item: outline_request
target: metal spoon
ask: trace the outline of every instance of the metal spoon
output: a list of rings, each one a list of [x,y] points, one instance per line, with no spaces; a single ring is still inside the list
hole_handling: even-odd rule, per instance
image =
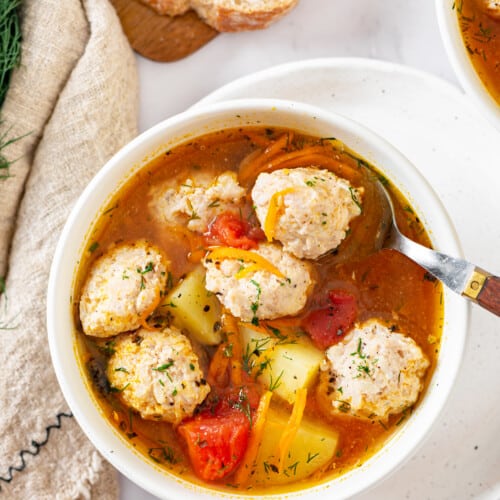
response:
[[[456,258],[427,248],[411,240],[403,235],[397,226],[394,208],[390,195],[382,183],[378,182],[378,186],[389,207],[387,212],[390,216],[387,224],[382,224],[377,240],[382,242],[381,247],[394,249],[402,253],[425,269],[453,291],[476,303],[496,315],[500,317],[500,278],[462,259]],[[385,230],[385,238],[383,234]]]

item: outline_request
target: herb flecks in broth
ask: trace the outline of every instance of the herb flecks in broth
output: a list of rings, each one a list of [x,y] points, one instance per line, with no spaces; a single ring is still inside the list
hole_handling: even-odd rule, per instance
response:
[[[484,0],[457,0],[454,5],[457,15],[464,43],[474,68],[489,92],[500,106],[500,5]]]

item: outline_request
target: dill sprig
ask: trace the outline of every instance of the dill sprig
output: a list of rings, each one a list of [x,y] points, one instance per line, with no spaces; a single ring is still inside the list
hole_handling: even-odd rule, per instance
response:
[[[19,15],[19,7],[22,0],[0,0],[0,106],[3,104],[10,82],[12,70],[19,65],[21,50],[21,29]],[[7,131],[0,135],[0,181],[10,177],[10,167],[13,161],[7,159],[3,153],[5,148],[24,137],[24,135],[14,138],[9,138],[10,127]]]
[[[0,107],[3,102],[8,89],[12,70],[19,64],[21,51],[21,31],[19,15],[19,7],[22,0],[0,0]]]
[[[10,171],[10,166],[17,160],[10,160],[5,156],[4,151],[7,147],[25,137],[30,134],[29,133],[13,138],[8,138],[11,128],[10,128],[4,132],[0,135],[0,180],[5,180],[11,176]],[[3,123],[0,119],[0,125]]]

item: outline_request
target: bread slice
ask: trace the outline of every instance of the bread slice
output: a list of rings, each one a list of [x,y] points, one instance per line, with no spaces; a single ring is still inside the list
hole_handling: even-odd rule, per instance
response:
[[[141,0],[159,13],[173,16],[185,13],[189,8],[193,8],[205,22],[220,32],[230,32],[262,29],[283,16],[297,4],[298,0]]]
[[[157,12],[162,15],[176,16],[184,14],[190,7],[190,0],[141,0],[141,2],[151,7]]]
[[[263,29],[286,14],[297,4],[298,0],[191,0],[191,5],[195,9],[202,19],[217,30],[223,32],[228,32]]]

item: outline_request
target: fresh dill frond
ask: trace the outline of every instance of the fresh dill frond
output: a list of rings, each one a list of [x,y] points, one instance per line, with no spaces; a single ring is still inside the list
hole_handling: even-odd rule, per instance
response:
[[[11,138],[7,138],[10,132],[11,128],[0,135],[0,180],[4,180],[11,177],[10,170],[11,165],[17,160],[10,160],[5,156],[4,151],[7,147],[16,142],[29,135],[29,133],[17,137]],[[0,124],[2,123],[0,119]]]
[[[21,30],[19,14],[19,7],[22,0],[0,0],[0,108],[3,103],[10,84],[12,70],[19,65],[21,50]],[[10,177],[10,167],[14,161],[6,159],[4,151],[8,146],[25,136],[10,138],[10,128],[0,136],[0,180],[6,179]]]
[[[21,30],[19,14],[19,7],[22,0],[0,0],[0,106],[2,105],[9,87],[12,70],[19,65],[21,51]]]

